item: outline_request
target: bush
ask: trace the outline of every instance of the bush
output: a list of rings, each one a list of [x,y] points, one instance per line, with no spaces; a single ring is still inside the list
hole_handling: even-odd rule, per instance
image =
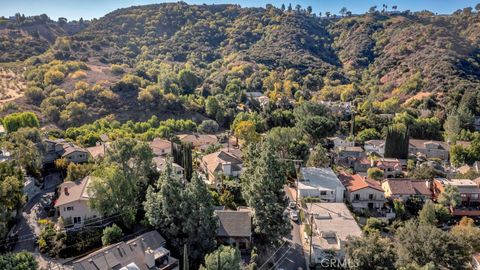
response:
[[[219,127],[218,123],[216,121],[212,120],[204,120],[198,127],[198,132],[203,133],[214,133],[218,131]]]
[[[103,230],[102,241],[103,246],[106,246],[121,241],[122,237],[123,237],[123,233],[120,227],[119,227],[115,224],[111,225],[113,226],[107,227]]]
[[[37,117],[34,113],[30,112],[23,112],[21,113],[14,113],[6,116],[3,120],[3,124],[7,132],[14,132],[23,127],[39,127],[39,122]]]
[[[41,103],[45,97],[45,96],[42,89],[34,86],[35,87],[30,87],[25,90],[25,97],[27,98],[29,102],[38,106]]]
[[[65,77],[65,74],[57,70],[51,70],[46,73],[45,74],[44,79],[44,83],[47,85],[59,84],[62,83]]]
[[[112,74],[117,75],[117,76],[120,75],[124,74],[124,69],[121,65],[117,65],[115,64],[111,66],[111,70]]]

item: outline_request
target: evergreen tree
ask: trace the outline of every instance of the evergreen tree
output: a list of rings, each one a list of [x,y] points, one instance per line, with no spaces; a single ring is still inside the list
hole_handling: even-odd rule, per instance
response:
[[[247,168],[248,173],[242,174],[242,181],[244,196],[248,206],[254,210],[253,222],[255,234],[259,244],[264,247],[273,246],[279,242],[290,230],[290,224],[288,220],[283,214],[287,205],[287,200],[283,189],[286,179],[280,164],[276,157],[275,150],[268,141],[264,141],[254,148],[261,153],[257,154],[249,153],[249,159],[254,158],[246,163],[251,168]],[[252,148],[248,150],[252,152]]]
[[[402,126],[396,126],[390,126],[387,130],[385,145],[385,151],[384,156],[387,158],[392,158],[407,159],[408,155],[409,143],[408,129]]]
[[[175,251],[182,254],[185,248],[189,251],[188,259],[190,259],[189,266],[194,268],[197,267],[207,252],[210,252],[215,246],[215,238],[217,227],[217,222],[214,216],[213,203],[213,198],[202,180],[196,175],[192,176],[192,181],[184,188],[183,184],[175,177],[172,168],[171,163],[167,163],[167,168],[160,176],[155,187],[149,186],[147,193],[146,200],[144,204],[145,216],[150,225],[159,230],[162,234],[174,248]]]

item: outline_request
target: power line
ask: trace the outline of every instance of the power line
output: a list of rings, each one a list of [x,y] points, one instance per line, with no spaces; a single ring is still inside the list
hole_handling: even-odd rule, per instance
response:
[[[284,241],[280,247],[267,259],[263,265],[258,268],[258,270],[262,269],[275,254],[279,251],[280,251],[280,250],[287,242],[285,239]]]

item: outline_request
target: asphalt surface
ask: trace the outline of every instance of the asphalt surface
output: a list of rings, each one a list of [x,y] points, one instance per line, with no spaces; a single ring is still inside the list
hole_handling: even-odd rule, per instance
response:
[[[45,206],[50,203],[54,195],[54,192],[56,188],[62,181],[59,174],[52,174],[45,177],[45,185],[41,192],[36,195],[27,202],[18,218],[15,228],[18,236],[18,240],[13,249],[14,253],[25,250],[31,252],[35,252],[35,237],[41,232],[37,222],[40,219],[47,217],[47,213],[44,209]]]
[[[276,264],[272,267],[271,267],[265,269],[286,269],[290,270],[307,269],[306,264],[303,246],[301,237],[300,221],[295,222],[291,220],[292,228],[290,235],[285,238],[286,242],[284,246],[275,254],[275,260]],[[286,189],[286,193],[289,197],[290,201],[294,201],[293,198],[288,189]]]

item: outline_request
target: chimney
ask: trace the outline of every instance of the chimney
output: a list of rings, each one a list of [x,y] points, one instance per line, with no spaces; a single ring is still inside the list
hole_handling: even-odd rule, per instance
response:
[[[145,252],[145,263],[149,269],[153,268],[155,265],[155,261],[153,252],[149,247]]]
[[[64,194],[68,196],[69,194],[68,189],[69,188],[65,186],[64,189]]]

